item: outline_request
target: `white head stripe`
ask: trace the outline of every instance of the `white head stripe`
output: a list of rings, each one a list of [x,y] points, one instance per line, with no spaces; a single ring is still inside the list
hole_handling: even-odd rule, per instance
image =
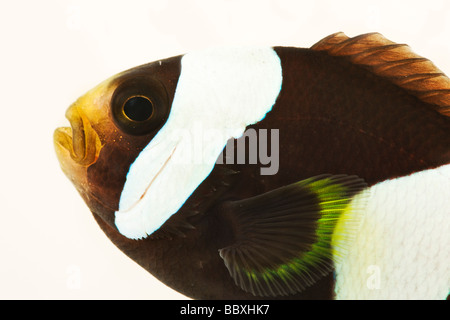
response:
[[[154,232],[173,214],[178,210],[195,190],[211,172],[219,155],[225,146],[228,139],[241,136],[247,126],[260,121],[271,109],[281,89],[282,75],[280,59],[272,48],[216,48],[187,54],[181,59],[182,67],[170,115],[166,123],[158,133],[140,154],[130,168],[116,215],[116,225],[121,233],[130,238],[142,238]]]

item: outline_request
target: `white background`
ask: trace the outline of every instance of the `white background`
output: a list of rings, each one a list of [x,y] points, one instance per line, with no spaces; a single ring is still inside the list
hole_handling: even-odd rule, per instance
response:
[[[308,47],[331,33],[343,30],[349,37],[376,30],[392,41],[410,44],[415,52],[430,59],[443,71],[450,75],[450,1],[324,1],[226,0],[90,1],[59,0],[29,1],[0,2],[0,137],[1,141],[0,212],[0,299],[182,299],[186,298],[160,283],[114,247],[98,227],[84,203],[61,171],[53,150],[52,135],[56,127],[69,125],[64,117],[65,110],[76,98],[109,76],[137,65],[213,45],[236,44],[284,45]]]

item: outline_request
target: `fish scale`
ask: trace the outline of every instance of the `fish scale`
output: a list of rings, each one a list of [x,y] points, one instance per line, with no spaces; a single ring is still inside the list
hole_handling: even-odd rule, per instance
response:
[[[358,238],[355,242],[358,246],[351,251],[347,261],[348,265],[337,267],[337,282],[336,289],[338,298],[347,299],[363,298],[370,299],[445,299],[448,293],[449,277],[449,266],[450,252],[448,248],[442,245],[450,242],[450,222],[448,217],[450,201],[446,195],[438,192],[439,188],[450,188],[450,181],[434,170],[429,170],[403,178],[384,182],[373,187],[371,195]],[[380,270],[379,287],[372,289],[364,285],[370,276],[367,272],[368,266],[376,266]],[[346,275],[358,265],[361,268],[358,275],[359,281],[353,283],[347,279],[354,279]],[[436,210],[422,211],[420,208],[434,206]],[[409,206],[404,206],[402,200],[411,199]],[[423,192],[428,193],[430,197],[416,197]],[[450,165],[438,169],[449,172]],[[400,199],[394,199],[390,196],[394,192]],[[389,207],[385,203],[392,203]]]

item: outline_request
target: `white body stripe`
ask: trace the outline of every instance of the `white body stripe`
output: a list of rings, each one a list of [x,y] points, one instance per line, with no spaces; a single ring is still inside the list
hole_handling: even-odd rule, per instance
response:
[[[424,171],[405,177],[380,183],[370,188],[367,208],[359,232],[347,257],[336,264],[336,289],[337,299],[445,299],[449,293],[450,285],[450,164],[433,170]]]
[[[187,54],[181,59],[182,67],[170,115],[165,125],[138,157],[130,168],[116,215],[116,225],[121,233],[130,238],[142,238],[154,232],[173,214],[179,209],[198,186],[210,173],[219,155],[225,146],[228,139],[241,136],[248,125],[258,122],[270,111],[281,89],[282,75],[280,59],[272,48],[222,48]]]

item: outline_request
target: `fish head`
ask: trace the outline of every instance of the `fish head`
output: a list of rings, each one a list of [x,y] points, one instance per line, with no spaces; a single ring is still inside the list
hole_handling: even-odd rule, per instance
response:
[[[56,129],[53,137],[56,154],[63,172],[74,185],[92,212],[114,227],[114,212],[118,210],[120,197],[130,165],[164,124],[169,114],[174,93],[180,70],[180,57],[174,57],[133,68],[116,75],[101,83],[81,97],[66,110],[66,117],[70,123],[70,127],[61,127]]]
[[[72,129],[58,129],[55,134],[55,143],[63,170],[73,182],[91,209],[128,238],[137,239],[145,238],[161,227],[169,217],[178,212],[185,202],[212,171],[228,140],[242,135],[247,126],[260,121],[273,106],[280,90],[282,74],[279,57],[272,48],[233,48],[228,50],[207,50],[183,55],[132,69],[104,82],[81,98],[67,111],[67,116],[72,124]]]

